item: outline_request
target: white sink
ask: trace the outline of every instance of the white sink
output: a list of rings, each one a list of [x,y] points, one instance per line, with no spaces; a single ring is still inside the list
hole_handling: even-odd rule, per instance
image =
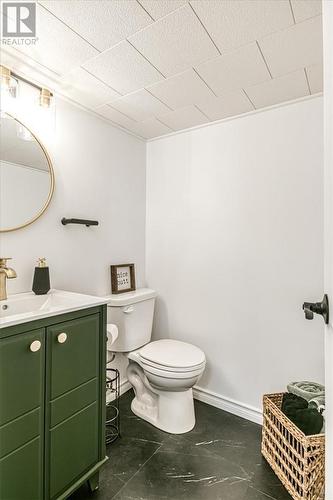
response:
[[[10,326],[51,316],[100,305],[107,303],[107,299],[104,298],[58,290],[51,290],[48,294],[37,296],[32,292],[17,294],[9,296],[7,300],[0,301],[0,328]]]

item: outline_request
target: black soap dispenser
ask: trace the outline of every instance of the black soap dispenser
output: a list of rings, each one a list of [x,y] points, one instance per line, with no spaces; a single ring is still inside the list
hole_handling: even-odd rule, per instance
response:
[[[49,267],[47,267],[45,258],[38,258],[38,266],[35,268],[32,288],[33,292],[37,295],[42,295],[47,294],[50,289]]]

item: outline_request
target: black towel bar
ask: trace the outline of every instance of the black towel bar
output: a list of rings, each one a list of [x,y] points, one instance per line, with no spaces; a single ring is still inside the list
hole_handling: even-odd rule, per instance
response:
[[[81,224],[86,226],[87,227],[91,226],[95,226],[99,225],[99,222],[94,220],[79,219],[73,218],[65,218],[65,217],[61,219],[61,223],[64,225],[71,224]]]

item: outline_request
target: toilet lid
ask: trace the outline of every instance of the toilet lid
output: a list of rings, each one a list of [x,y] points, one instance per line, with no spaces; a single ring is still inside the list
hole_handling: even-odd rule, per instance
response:
[[[201,364],[205,362],[205,355],[198,347],[184,342],[170,339],[164,339],[152,342],[144,346],[140,351],[140,357],[144,359],[165,367],[178,368],[182,368],[193,367]]]

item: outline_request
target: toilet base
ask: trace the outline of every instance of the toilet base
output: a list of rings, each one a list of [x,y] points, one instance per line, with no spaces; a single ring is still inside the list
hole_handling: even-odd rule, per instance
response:
[[[136,362],[130,362],[127,371],[129,381],[134,388],[135,396],[131,404],[131,408],[134,414],[150,423],[156,427],[166,432],[173,434],[180,434],[188,432],[192,430],[195,424],[195,418],[193,396],[192,389],[187,389],[183,391],[165,391],[152,387],[144,373],[143,369]]]

